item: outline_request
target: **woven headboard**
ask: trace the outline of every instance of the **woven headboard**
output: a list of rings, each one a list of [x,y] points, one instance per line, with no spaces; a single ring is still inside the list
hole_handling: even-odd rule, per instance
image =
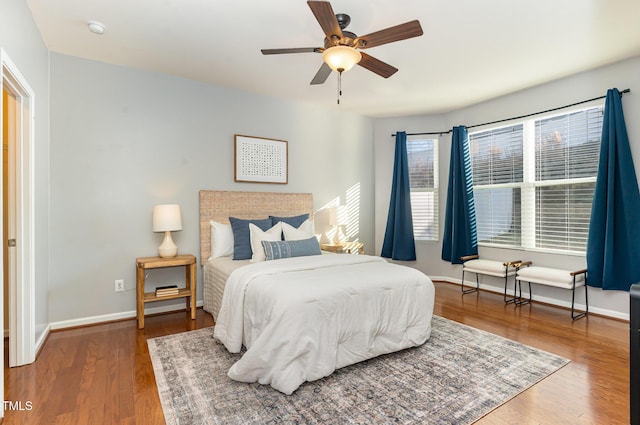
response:
[[[200,254],[201,264],[205,264],[211,253],[211,234],[210,219],[222,223],[229,223],[228,216],[242,218],[265,218],[270,215],[279,216],[292,216],[307,213],[311,216],[313,215],[313,195],[308,193],[246,192],[202,190],[199,193],[200,217]]]

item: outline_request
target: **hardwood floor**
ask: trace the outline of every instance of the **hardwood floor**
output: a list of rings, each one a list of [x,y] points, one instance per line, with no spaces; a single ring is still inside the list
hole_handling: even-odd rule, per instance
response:
[[[437,282],[435,314],[532,346],[569,358],[571,363],[481,419],[478,424],[629,424],[629,323],[593,316],[573,322],[567,310],[535,303],[517,308],[503,303],[501,295],[487,292],[460,295],[460,286]],[[33,410],[7,411],[3,424],[160,424],[164,422],[146,342],[148,338],[202,328],[213,324],[211,316],[199,309],[195,322],[184,312],[145,318],[145,330],[137,330],[135,320],[130,320],[52,333],[35,364],[5,370],[5,400],[31,402]]]
[[[489,414],[477,424],[628,424],[630,419],[629,392],[629,323],[592,315],[572,322],[569,310],[536,303],[515,308],[512,304],[505,305],[501,295],[485,292],[460,295],[460,286],[437,282],[435,314],[571,359],[569,364]]]
[[[5,399],[15,401],[32,401],[32,411],[9,411],[5,413],[4,424],[164,424],[164,419],[156,388],[153,370],[148,351],[146,339],[191,330],[213,325],[212,317],[199,308],[196,320],[192,321],[189,313],[184,312],[155,316],[146,316],[144,330],[137,330],[136,319],[51,333],[35,364],[5,370]]]

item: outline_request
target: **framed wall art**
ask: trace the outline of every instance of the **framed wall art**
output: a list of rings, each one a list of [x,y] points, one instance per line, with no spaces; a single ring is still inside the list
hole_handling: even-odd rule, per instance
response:
[[[271,183],[282,184],[288,184],[288,145],[287,141],[249,136],[239,135],[234,135],[234,160],[235,164],[234,169],[235,173],[234,180],[238,182]]]

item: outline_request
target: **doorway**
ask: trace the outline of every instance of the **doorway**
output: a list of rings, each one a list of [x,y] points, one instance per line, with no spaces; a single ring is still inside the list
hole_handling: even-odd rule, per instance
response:
[[[8,331],[8,363],[10,367],[19,366],[31,363],[35,360],[35,307],[34,278],[35,272],[34,235],[33,186],[34,180],[33,173],[34,95],[26,81],[3,49],[0,49],[0,88],[2,92],[2,110],[0,126],[3,142],[2,181],[3,193],[1,204],[3,219],[2,239],[3,247],[2,267],[3,273],[3,301],[0,305],[3,311],[0,317],[4,331]],[[1,351],[4,365],[4,337]],[[6,152],[4,148],[6,138]]]
[[[15,286],[15,244],[9,241],[15,241],[15,217],[14,213],[15,203],[15,187],[14,183],[15,169],[15,148],[16,106],[17,100],[15,96],[3,87],[2,96],[2,210],[3,282],[3,304],[4,338],[5,344],[11,335],[10,328],[11,321],[10,306],[10,288]],[[15,353],[11,353],[10,358],[15,357]],[[8,346],[13,347],[12,342]]]

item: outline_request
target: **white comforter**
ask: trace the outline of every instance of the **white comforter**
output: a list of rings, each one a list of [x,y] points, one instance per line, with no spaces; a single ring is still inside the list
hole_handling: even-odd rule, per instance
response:
[[[229,369],[228,376],[237,381],[266,383],[286,394],[292,394],[302,383],[328,376],[336,369],[380,355],[423,344],[430,337],[434,298],[434,288],[430,278],[415,269],[389,263],[380,257],[345,255],[320,255],[254,263],[238,269],[230,275],[224,290],[223,301],[214,332],[214,337],[221,341],[230,352],[239,353],[244,343],[248,351]]]

